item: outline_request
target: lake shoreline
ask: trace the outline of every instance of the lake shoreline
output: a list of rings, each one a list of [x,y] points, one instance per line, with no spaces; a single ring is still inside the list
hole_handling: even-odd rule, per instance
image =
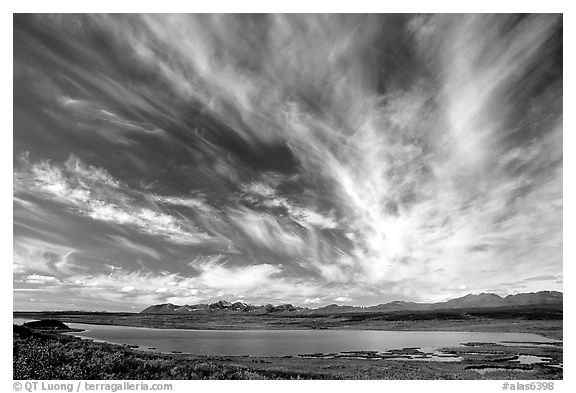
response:
[[[407,359],[376,359],[369,357],[353,356],[334,358],[317,356],[313,357],[299,356],[237,356],[178,354],[159,353],[123,345],[82,339],[77,336],[55,333],[34,333],[29,337],[14,336],[15,357],[14,379],[270,379],[509,379],[513,380],[534,379],[545,379],[550,380],[563,378],[561,346],[504,346],[491,343],[477,343],[455,348],[442,348],[443,352],[463,358],[458,362],[442,362]],[[63,364],[50,370],[38,370],[34,363],[47,353],[62,360]],[[531,356],[552,360],[537,364],[527,365],[518,363],[519,356]],[[70,354],[91,358],[79,363],[77,359],[66,360]],[[69,368],[73,369],[82,363],[89,370],[78,370],[70,374],[65,374]],[[415,349],[405,348],[396,354],[414,353]],[[92,368],[88,366],[91,361],[96,363]],[[125,363],[133,366],[124,367]]]
[[[73,312],[13,312],[13,318],[34,319],[57,319],[66,323],[81,323],[93,325],[107,325],[167,329],[206,330],[366,330],[389,331],[427,331],[535,333],[551,339],[563,340],[563,324],[562,309],[552,311],[549,310],[536,319],[532,314],[529,319],[523,312],[509,310],[502,314],[499,310],[487,310],[481,316],[471,315],[469,310],[462,310],[448,316],[439,313],[419,314],[406,314],[382,313],[370,315],[344,314],[324,316],[307,315],[301,316],[288,314],[268,315],[248,315],[224,313],[210,313],[195,315],[187,315],[119,313]]]

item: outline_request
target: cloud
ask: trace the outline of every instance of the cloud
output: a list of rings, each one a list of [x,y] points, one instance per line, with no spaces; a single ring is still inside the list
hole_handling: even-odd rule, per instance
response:
[[[47,242],[32,238],[22,237],[14,238],[13,250],[14,258],[14,274],[21,274],[30,272],[39,273],[48,276],[67,276],[73,274],[76,264],[71,257],[79,250],[61,245]]]
[[[295,230],[283,225],[281,220],[277,219],[275,216],[263,213],[259,213],[246,209],[237,209],[229,212],[229,218],[244,235],[256,246],[265,248],[269,250],[290,255],[298,255],[304,250],[305,242]]]
[[[69,291],[73,291],[76,297],[83,299],[99,299],[115,303],[124,303],[128,302],[143,305],[153,303],[173,302],[181,304],[208,301],[215,301],[222,298],[245,298],[257,303],[264,303],[269,299],[278,303],[290,302],[295,303],[304,302],[304,299],[317,291],[316,287],[300,280],[282,277],[280,267],[267,264],[240,266],[229,266],[213,256],[195,259],[193,266],[197,273],[193,275],[175,274],[162,274],[141,271],[131,272],[119,268],[108,274],[75,275],[61,281],[35,275],[30,277],[29,283],[59,283]]]
[[[27,283],[32,284],[38,284],[47,285],[52,284],[52,285],[61,283],[60,282],[60,280],[55,277],[51,276],[46,276],[36,274],[30,275],[29,275],[25,277],[24,281]]]
[[[160,260],[161,256],[157,251],[152,248],[145,246],[142,244],[135,243],[126,238],[120,236],[110,235],[111,239],[120,247],[125,250],[129,250],[131,252],[147,255],[155,259]]]
[[[260,182],[251,182],[253,183],[246,184],[242,186],[243,191],[247,193],[253,194],[258,196],[266,198],[270,198],[276,195],[275,191],[270,185]]]
[[[30,16],[65,51],[51,49],[24,23],[17,23],[15,62],[16,109],[15,148],[24,157],[14,165],[15,272],[18,278],[33,274],[58,277],[88,298],[101,296],[95,288],[102,287],[108,302],[165,300],[194,301],[224,296],[306,303],[343,298],[362,303],[380,303],[382,299],[439,300],[489,288],[500,291],[543,287],[552,283],[534,277],[561,277],[563,196],[561,15],[136,15]],[[75,261],[87,248],[96,253],[99,247],[115,270]],[[93,233],[95,245],[78,244],[77,233]],[[109,46],[105,54],[97,44],[105,36]],[[54,251],[54,263],[48,263],[42,253]],[[107,245],[122,252],[108,253]]]
[[[325,229],[335,229],[339,227],[334,216],[326,216],[315,211],[311,208],[299,206],[295,203],[291,201],[286,197],[278,194],[273,185],[262,182],[253,182],[241,186],[242,191],[247,194],[243,197],[249,201],[270,208],[281,208],[285,210],[289,219],[297,223],[302,226],[310,229],[314,228]]]
[[[76,99],[66,96],[60,96],[57,101],[60,103],[63,116],[58,115],[59,120],[65,123],[74,122],[74,130],[99,135],[108,141],[116,144],[133,145],[134,141],[129,138],[130,134],[141,133],[166,138],[167,134],[161,129],[153,125],[127,119],[122,116],[111,111],[98,103],[80,99]]]
[[[208,213],[212,213],[213,209],[206,203],[204,199],[200,197],[196,198],[189,197],[185,198],[170,196],[152,195],[151,199],[157,203],[170,205],[187,207],[195,210],[199,210]]]
[[[240,293],[245,293],[249,291],[256,291],[264,285],[268,286],[270,281],[273,281],[272,275],[278,275],[281,271],[279,267],[267,264],[252,265],[240,267],[228,267],[220,264],[209,263],[198,266],[201,272],[198,278],[201,285],[211,288],[217,288],[225,290],[228,293],[238,293],[235,291],[240,291]]]
[[[137,198],[143,198],[136,191],[129,195],[130,190],[112,177],[105,171],[99,168],[89,167],[76,158],[72,157],[62,166],[53,165],[48,162],[41,162],[30,166],[26,172],[20,173],[16,176],[18,181],[15,187],[17,191],[36,192],[42,193],[59,203],[74,207],[81,214],[96,220],[135,227],[141,232],[154,236],[162,236],[176,243],[187,244],[198,244],[210,239],[209,235],[197,229],[191,223],[144,205],[138,206]]]
[[[353,299],[349,297],[343,296],[341,296],[334,299],[334,300],[338,302],[351,302]]]

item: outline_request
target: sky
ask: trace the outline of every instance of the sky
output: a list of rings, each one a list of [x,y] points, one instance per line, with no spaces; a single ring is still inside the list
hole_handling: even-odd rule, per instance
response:
[[[137,311],[156,303],[193,304],[224,300],[261,304],[289,303],[314,308],[329,304],[372,305],[397,300],[432,302],[486,291],[502,295],[543,290],[562,290],[563,160],[562,137],[562,15],[412,15],[404,14],[226,15],[148,14],[14,15],[13,92],[13,303],[15,310],[84,310]]]

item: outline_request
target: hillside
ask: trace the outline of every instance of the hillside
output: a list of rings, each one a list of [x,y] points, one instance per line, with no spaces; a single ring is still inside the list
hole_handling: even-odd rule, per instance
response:
[[[191,313],[201,311],[225,311],[234,312],[257,313],[295,312],[310,311],[307,308],[297,307],[290,304],[286,304],[275,306],[269,304],[265,305],[253,305],[241,302],[236,302],[232,303],[227,301],[222,300],[217,302],[209,304],[183,305],[181,306],[170,303],[155,305],[148,307],[140,312],[146,314],[174,314]]]
[[[516,294],[504,297],[491,293],[470,294],[443,302],[431,303],[423,303],[396,301],[367,307],[351,306],[344,306],[333,304],[315,309],[300,307],[289,304],[274,306],[269,304],[265,305],[253,305],[241,302],[232,303],[224,300],[209,304],[183,305],[176,305],[169,303],[150,306],[139,313],[146,314],[185,314],[197,312],[211,312],[216,311],[240,313],[266,314],[271,313],[286,313],[317,314],[321,315],[347,313],[370,312],[426,311],[433,310],[443,310],[479,308],[491,308],[539,305],[563,305],[563,293],[554,291],[539,291],[541,292]]]

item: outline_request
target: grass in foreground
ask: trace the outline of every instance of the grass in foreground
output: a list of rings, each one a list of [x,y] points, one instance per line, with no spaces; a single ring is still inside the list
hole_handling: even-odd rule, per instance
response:
[[[89,341],[64,334],[33,331],[14,324],[13,347],[14,379],[84,379],[139,380],[162,379],[178,380],[185,379],[390,379],[474,379],[547,380],[563,378],[563,369],[544,364],[521,365],[514,361],[521,355],[532,355],[552,358],[551,365],[562,364],[562,346],[505,346],[488,343],[471,343],[463,347],[442,349],[447,353],[462,356],[462,362],[440,362],[405,360],[374,360],[359,358],[309,358],[297,356],[263,357],[239,356],[239,357],[152,353],[136,350],[120,345]]]
[[[80,379],[89,380],[100,379],[104,380],[163,379],[179,380],[190,379],[322,379],[327,377],[321,374],[297,372],[290,372],[279,370],[255,370],[248,367],[220,364],[194,359],[182,359],[165,355],[140,353],[117,345],[87,341],[65,335],[29,332],[22,328],[16,328],[13,337],[13,378],[17,380],[69,380]]]

